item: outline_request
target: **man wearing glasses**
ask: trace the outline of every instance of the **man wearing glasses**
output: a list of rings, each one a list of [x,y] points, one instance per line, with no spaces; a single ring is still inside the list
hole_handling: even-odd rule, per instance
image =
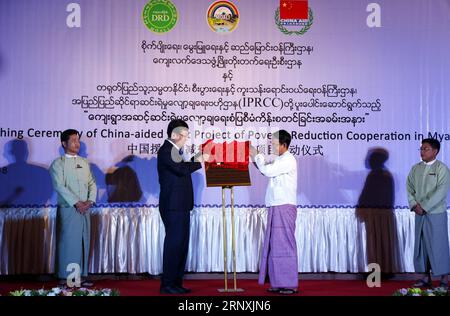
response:
[[[415,213],[415,234],[414,257],[414,266],[416,272],[425,274],[424,278],[417,281],[413,286],[420,287],[432,287],[432,282],[430,268],[434,276],[440,276],[440,286],[448,289],[448,275],[450,272],[450,262],[447,213],[447,198],[450,182],[449,171],[446,165],[442,162],[436,159],[436,157],[440,149],[440,144],[438,140],[429,138],[423,140],[420,150],[421,162],[413,166],[407,179],[407,187],[409,206]]]
[[[186,162],[183,157],[183,147],[189,137],[189,131],[187,123],[182,120],[177,119],[170,122],[167,129],[168,138],[160,148],[157,155],[157,167],[160,186],[159,209],[160,213],[165,229],[165,234],[163,256],[163,271],[160,290],[161,294],[181,294],[190,293],[190,289],[184,288],[182,284],[188,251],[190,231],[190,212],[193,208],[194,204],[193,187],[191,174],[201,168],[201,160],[208,159],[207,155],[201,156],[201,152]]]

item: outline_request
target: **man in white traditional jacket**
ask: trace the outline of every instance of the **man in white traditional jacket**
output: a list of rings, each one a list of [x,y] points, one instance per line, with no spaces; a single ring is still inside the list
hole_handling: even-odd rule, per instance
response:
[[[293,294],[298,292],[298,266],[297,249],[295,235],[295,231],[297,211],[297,163],[295,158],[289,151],[289,147],[291,140],[290,134],[286,130],[281,130],[273,134],[272,141],[273,151],[276,156],[272,162],[268,163],[263,155],[257,153],[255,148],[251,146],[251,153],[260,172],[270,179],[266,192],[265,199],[265,203],[268,208],[267,224],[260,263],[259,284],[264,284],[267,275],[269,276],[270,284],[269,292],[276,292],[282,294]]]
[[[447,166],[442,162],[436,159],[436,157],[440,149],[440,144],[438,140],[429,138],[423,140],[420,150],[422,161],[414,165],[411,170],[407,179],[407,187],[409,206],[415,213],[415,234],[414,257],[414,266],[416,272],[425,274],[424,278],[417,281],[413,286],[420,287],[428,287],[432,286],[432,282],[430,270],[434,276],[440,276],[440,286],[448,288],[448,275],[450,272],[450,261],[448,231],[447,210],[447,198],[450,182],[450,175]]]
[[[81,277],[81,282],[71,281],[77,286],[87,287],[94,285],[86,279],[88,272],[88,265],[90,241],[90,218],[89,211],[96,199],[97,188],[88,160],[78,156],[80,145],[80,135],[78,131],[70,129],[65,131],[61,135],[61,141],[65,154],[52,162],[50,170],[54,188],[58,195],[56,253],[55,272],[60,280],[60,284],[64,284],[71,273],[77,271],[72,264],[78,264]]]

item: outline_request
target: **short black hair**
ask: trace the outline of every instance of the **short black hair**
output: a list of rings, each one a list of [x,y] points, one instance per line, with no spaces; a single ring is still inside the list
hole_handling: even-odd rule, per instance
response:
[[[285,130],[279,130],[272,135],[279,140],[279,144],[281,145],[285,145],[286,148],[289,149],[289,146],[291,142],[291,135]]]
[[[437,139],[431,138],[427,138],[422,140],[422,144],[425,143],[429,144],[433,149],[437,149],[437,153],[439,153],[440,149],[440,143]]]
[[[77,136],[81,137],[79,132],[77,130],[73,129],[68,129],[64,131],[63,131],[60,138],[61,142],[67,142],[69,139],[71,135],[79,135]]]
[[[174,129],[181,127],[183,127],[187,129],[189,129],[188,124],[184,121],[180,119],[174,119],[176,120],[172,120],[169,124],[167,130],[168,137],[170,138],[172,133]]]

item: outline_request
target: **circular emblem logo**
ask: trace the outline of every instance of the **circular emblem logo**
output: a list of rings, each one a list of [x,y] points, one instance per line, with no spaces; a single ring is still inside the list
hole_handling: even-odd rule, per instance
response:
[[[176,8],[171,1],[167,0],[150,0],[145,6],[143,12],[143,20],[148,29],[155,33],[164,33],[169,31],[174,28],[177,22],[178,17]]]
[[[239,13],[237,7],[232,3],[228,1],[215,1],[209,8],[207,12],[207,19],[209,27],[215,32],[222,34],[226,34],[232,32],[237,26],[239,22]]]

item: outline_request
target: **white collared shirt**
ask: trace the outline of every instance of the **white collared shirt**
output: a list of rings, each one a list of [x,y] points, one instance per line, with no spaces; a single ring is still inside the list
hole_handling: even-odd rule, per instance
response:
[[[179,151],[180,150],[179,146],[178,146],[172,141],[170,140],[172,139],[167,139],[167,141],[168,141]]]
[[[293,205],[297,205],[297,163],[295,158],[288,150],[284,154],[277,156],[272,163],[266,164],[265,157],[261,154],[255,155],[255,161],[262,174],[270,178],[266,191],[265,200],[266,207],[288,204]]]
[[[184,151],[183,150],[183,155],[182,153],[181,157],[185,162],[190,160],[190,159]],[[169,141],[177,150],[178,152],[180,149],[180,147],[175,144],[172,140],[168,138],[167,141]]]
[[[430,166],[436,162],[436,159],[433,160],[429,162],[425,162],[424,160],[423,162],[425,165]]]
[[[73,155],[66,153],[65,156],[67,158],[77,158],[78,156],[77,155]]]

